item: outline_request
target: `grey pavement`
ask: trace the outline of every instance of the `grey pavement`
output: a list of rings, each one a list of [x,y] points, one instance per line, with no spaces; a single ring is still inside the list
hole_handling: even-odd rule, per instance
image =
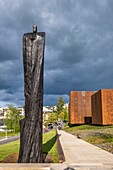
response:
[[[66,159],[65,164],[67,164],[67,166],[72,167],[78,170],[80,169],[89,170],[106,170],[113,169],[113,154],[110,153],[97,147],[82,140],[77,138],[77,137],[66,132],[62,130],[58,130],[59,139],[61,143],[62,148]]]
[[[23,170],[113,170],[113,155],[110,153],[97,147],[86,142],[82,140],[77,138],[77,137],[65,132],[66,131],[60,130],[58,130],[59,139],[61,143],[62,148],[65,156],[65,162],[61,163],[53,164],[54,163],[48,164],[47,163],[39,164],[0,164],[0,170]]]
[[[20,136],[11,136],[13,137],[9,137],[0,139],[0,145],[6,144],[17,140],[20,139]]]

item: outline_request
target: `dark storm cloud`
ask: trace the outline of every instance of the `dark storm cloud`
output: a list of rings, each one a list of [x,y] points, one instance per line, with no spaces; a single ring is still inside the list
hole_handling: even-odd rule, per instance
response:
[[[113,62],[113,12],[113,0],[48,0],[50,1],[42,0],[9,0],[0,0],[0,73],[0,97],[1,103],[11,103],[18,105],[24,105],[23,84],[22,45],[22,37],[25,32],[32,32],[32,26],[35,22],[38,26],[38,30],[46,32],[45,64],[45,72],[44,76],[45,88],[44,93],[45,91],[44,103],[49,105],[56,104],[56,102],[61,95],[64,97],[65,102],[68,102],[68,95],[71,90],[97,90],[101,88],[113,88],[112,74],[113,70],[112,64]]]
[[[55,53],[55,58],[51,57],[48,62],[48,70],[52,70],[47,72],[47,85],[45,88],[45,91],[48,91],[49,87],[55,86],[60,94],[69,94],[69,90],[97,90],[101,88],[113,88],[112,75],[113,70],[112,65],[112,58],[113,54],[112,50],[113,44],[113,33],[112,29],[113,25],[112,23],[113,17],[112,6],[113,8],[113,2],[111,1],[82,1],[83,0],[74,2],[74,6],[71,11],[69,23],[68,21],[66,22],[71,24],[67,27],[65,27],[66,31],[60,30],[62,35],[62,40],[58,40],[61,37],[57,35],[58,44],[56,48],[52,52],[53,57],[54,55],[54,51],[58,53]],[[50,90],[54,95],[55,89]],[[50,82],[48,80],[52,81]]]
[[[45,95],[44,98],[44,104],[45,102],[47,106],[52,106],[57,105],[58,101],[60,97],[60,95]],[[69,100],[69,96],[67,95],[62,95],[64,101],[66,104]]]

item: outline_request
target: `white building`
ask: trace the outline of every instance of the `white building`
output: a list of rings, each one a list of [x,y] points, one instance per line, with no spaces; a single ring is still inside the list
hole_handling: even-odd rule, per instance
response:
[[[65,103],[63,107],[64,108],[66,108],[68,110],[69,103]]]
[[[43,121],[47,121],[49,117],[50,113],[54,112],[53,111],[50,107],[46,106],[43,106]]]
[[[43,106],[43,113],[52,113],[53,111],[54,110],[47,108],[49,107]]]
[[[0,107],[0,119],[4,119],[4,112],[3,108]]]
[[[25,111],[23,107],[18,107],[17,110],[19,110],[20,114],[20,116],[25,116]]]

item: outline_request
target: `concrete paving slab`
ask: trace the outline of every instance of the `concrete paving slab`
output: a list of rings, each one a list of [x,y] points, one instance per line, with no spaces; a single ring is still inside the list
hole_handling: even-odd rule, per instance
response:
[[[6,164],[0,164],[0,170],[50,170],[50,165],[46,164],[42,164],[30,163],[24,163],[26,164],[22,163],[23,164],[19,163],[20,164],[14,163],[16,164],[12,163],[8,163]]]
[[[65,156],[66,162],[67,164],[76,168],[88,168],[94,170],[98,167],[100,168],[104,168],[103,170],[106,168],[108,169],[112,168],[113,170],[113,154],[110,153],[100,148],[88,143],[88,142],[82,140],[77,138],[77,137],[66,132],[62,130],[58,130],[59,139],[61,143],[62,148]]]
[[[79,139],[72,135],[62,130],[60,130],[59,132],[58,130],[59,138],[65,157],[65,162],[61,164],[60,163],[55,164],[43,163],[45,164],[36,163],[30,164],[32,163],[26,164],[20,164],[15,163],[11,164],[0,164],[0,170],[113,170],[113,155],[110,153],[97,147],[86,142],[80,139]]]

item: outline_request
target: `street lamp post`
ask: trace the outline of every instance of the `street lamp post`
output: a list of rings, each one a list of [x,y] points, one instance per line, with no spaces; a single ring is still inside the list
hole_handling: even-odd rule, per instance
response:
[[[5,137],[7,138],[7,125],[5,130],[6,136]]]

